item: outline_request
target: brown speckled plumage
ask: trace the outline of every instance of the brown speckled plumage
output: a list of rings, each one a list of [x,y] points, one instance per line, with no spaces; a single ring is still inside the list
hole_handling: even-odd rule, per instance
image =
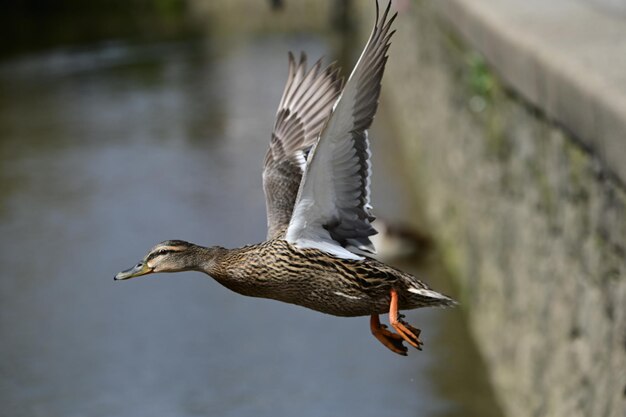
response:
[[[407,291],[411,287],[428,288],[413,276],[371,258],[360,260],[339,259],[316,249],[308,249],[300,250],[282,239],[274,239],[259,244],[231,250],[220,250],[217,255],[215,264],[207,273],[229,289],[244,295],[267,298],[298,305],[335,316],[362,316],[377,313],[386,313],[389,308],[389,290],[394,287],[400,295],[399,304],[400,309],[411,309],[428,306],[449,305],[452,300],[427,297]]]

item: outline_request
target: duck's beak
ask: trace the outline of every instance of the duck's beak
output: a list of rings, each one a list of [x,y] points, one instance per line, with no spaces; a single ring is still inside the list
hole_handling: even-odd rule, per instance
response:
[[[114,278],[114,280],[124,280],[144,275],[152,273],[154,271],[149,267],[145,264],[147,263],[141,262],[131,268],[118,273]]]

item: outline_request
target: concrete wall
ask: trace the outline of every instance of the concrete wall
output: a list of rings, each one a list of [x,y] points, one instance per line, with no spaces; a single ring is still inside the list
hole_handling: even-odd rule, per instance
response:
[[[524,99],[524,92],[504,84],[477,50],[471,47],[434,1],[398,2],[401,10],[383,89],[383,104],[392,115],[406,151],[404,163],[451,272],[458,280],[462,307],[468,311],[473,332],[490,369],[492,381],[508,416],[595,416],[624,417],[626,409],[626,195],[618,175],[571,127],[547,119],[545,110]],[[357,2],[363,38],[369,32],[373,18],[370,0]]]

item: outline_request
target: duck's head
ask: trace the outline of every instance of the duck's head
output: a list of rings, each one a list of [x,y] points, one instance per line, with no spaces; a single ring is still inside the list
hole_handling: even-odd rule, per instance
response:
[[[164,272],[177,272],[197,269],[201,262],[200,252],[201,247],[184,241],[176,240],[169,240],[160,243],[153,247],[142,260],[134,266],[115,275],[114,280],[124,280],[153,273]]]

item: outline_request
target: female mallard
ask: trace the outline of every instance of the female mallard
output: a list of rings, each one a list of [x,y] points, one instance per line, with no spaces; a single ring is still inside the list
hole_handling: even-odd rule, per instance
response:
[[[334,64],[322,70],[320,60],[307,72],[305,55],[296,63],[290,53],[288,80],[278,108],[277,117],[264,165],[263,180],[267,210],[268,236],[265,242],[240,248],[204,247],[177,240],[166,241],[156,245],[136,266],[115,275],[117,281],[157,272],[200,271],[209,275],[227,288],[244,295],[274,299],[338,316],[371,316],[370,327],[374,336],[392,351],[406,356],[404,341],[421,350],[420,331],[404,322],[398,310],[432,306],[446,306],[455,303],[452,299],[430,289],[415,277],[366,256],[375,251],[369,237],[376,233],[370,222],[374,219],[370,212],[370,154],[367,131],[376,111],[395,15],[388,19],[389,4],[380,20],[377,6],[375,26],[362,54],[343,91],[338,69]],[[395,334],[379,322],[379,315],[387,312]]]

